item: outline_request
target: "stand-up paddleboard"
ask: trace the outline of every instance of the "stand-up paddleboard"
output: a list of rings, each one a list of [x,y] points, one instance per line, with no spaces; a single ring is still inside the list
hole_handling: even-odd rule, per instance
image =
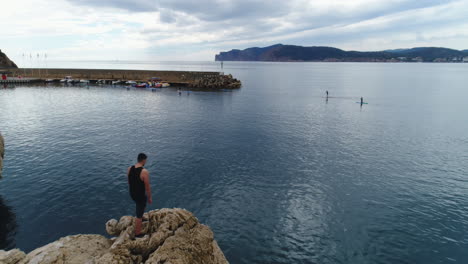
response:
[[[356,102],[356,103],[360,104],[362,103],[361,102]],[[369,104],[365,102],[363,103],[362,104],[367,104]]]

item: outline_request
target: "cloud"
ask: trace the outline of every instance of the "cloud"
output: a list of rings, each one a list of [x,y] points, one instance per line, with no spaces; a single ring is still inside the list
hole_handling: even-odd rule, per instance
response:
[[[468,49],[466,28],[467,24],[468,0],[352,0],[281,0],[260,1],[256,0],[202,0],[196,1],[176,0],[50,0],[46,6],[39,0],[17,0],[6,2],[3,7],[7,10],[22,10],[18,12],[5,12],[1,19],[9,24],[2,29],[2,49],[18,54],[28,50],[51,53],[58,57],[86,57],[111,58],[160,59],[165,52],[168,60],[173,53],[182,58],[211,60],[218,51],[255,46],[264,46],[279,43],[303,45],[323,45],[362,50],[374,50],[435,44],[460,49]]]

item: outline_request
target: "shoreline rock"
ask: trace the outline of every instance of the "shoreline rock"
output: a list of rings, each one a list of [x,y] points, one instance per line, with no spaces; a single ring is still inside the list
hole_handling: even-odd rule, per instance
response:
[[[67,263],[91,263],[95,264],[108,263],[183,264],[223,264],[228,263],[223,253],[214,239],[214,234],[208,226],[201,224],[193,214],[183,209],[161,209],[148,212],[144,217],[149,220],[143,223],[144,238],[134,238],[134,222],[132,216],[122,216],[119,221],[112,219],[106,223],[106,231],[114,237],[110,239],[100,235],[77,235],[64,237],[56,241],[34,250],[28,254],[16,249],[8,251],[0,250],[0,263],[13,264],[19,264],[34,263],[38,264]]]
[[[14,69],[18,68],[16,64],[8,58],[8,56],[0,50],[0,69],[9,69],[13,68]]]
[[[1,133],[0,134],[0,180],[2,177],[3,162],[4,154],[4,139]]]

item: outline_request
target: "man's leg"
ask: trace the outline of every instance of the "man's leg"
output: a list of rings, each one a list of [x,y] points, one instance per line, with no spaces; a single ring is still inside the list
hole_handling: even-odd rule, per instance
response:
[[[136,204],[136,209],[135,228],[135,235],[137,236],[141,234],[142,224],[142,219],[144,212],[146,203],[138,202]]]
[[[141,234],[142,224],[142,218],[135,218],[135,236],[139,236]]]

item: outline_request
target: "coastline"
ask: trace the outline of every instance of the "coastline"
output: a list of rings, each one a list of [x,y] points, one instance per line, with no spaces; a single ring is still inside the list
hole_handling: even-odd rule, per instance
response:
[[[200,223],[194,215],[185,209],[170,209],[166,208],[147,212],[144,217],[149,220],[143,223],[144,238],[134,238],[134,221],[132,216],[122,216],[120,220],[112,219],[106,223],[106,232],[113,237],[109,239],[100,235],[82,234],[63,237],[58,240],[36,249],[27,254],[18,249],[6,251],[0,249],[0,263],[11,264],[25,264],[29,263],[40,264],[63,263],[93,263],[97,264],[112,263],[134,263],[157,264],[168,263],[191,264],[227,264],[228,262],[218,245],[210,228]]]

